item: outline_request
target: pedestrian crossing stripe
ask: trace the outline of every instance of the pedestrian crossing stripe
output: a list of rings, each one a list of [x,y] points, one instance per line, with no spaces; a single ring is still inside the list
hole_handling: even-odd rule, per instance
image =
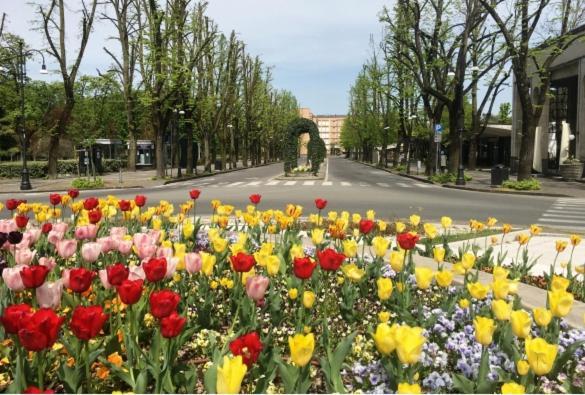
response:
[[[561,228],[566,228],[577,229],[585,231],[585,199],[558,198],[551,205],[541,216],[537,222]]]
[[[405,182],[392,183],[378,183],[372,184],[363,182],[355,183],[344,181],[325,181],[313,180],[299,181],[269,180],[267,181],[253,181],[247,182],[243,181],[231,182],[219,182],[215,183],[207,182],[203,183],[177,184],[177,186],[204,187],[218,188],[219,187],[233,188],[252,187],[288,186],[305,187],[317,186],[330,187],[334,186],[349,187],[355,186],[364,188],[375,187],[387,189],[398,188],[411,188],[415,187],[422,188],[429,188],[438,187],[435,185],[416,182],[409,183]],[[168,185],[160,185],[153,188],[161,188],[168,187]],[[580,208],[574,210],[581,210]]]

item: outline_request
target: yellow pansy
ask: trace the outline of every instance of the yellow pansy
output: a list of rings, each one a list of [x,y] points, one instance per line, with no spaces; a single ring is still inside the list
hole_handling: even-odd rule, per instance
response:
[[[289,288],[288,294],[289,298],[293,300],[297,298],[298,296],[298,292],[297,288],[291,288],[290,290]]]

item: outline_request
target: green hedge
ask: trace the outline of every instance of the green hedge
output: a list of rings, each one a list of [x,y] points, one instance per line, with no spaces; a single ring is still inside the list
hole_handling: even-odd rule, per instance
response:
[[[17,178],[21,176],[22,162],[2,162],[0,165],[0,178]],[[42,178],[46,177],[48,169],[48,165],[47,161],[30,161],[27,163],[31,179],[32,178]],[[78,161],[75,159],[71,159],[67,160],[58,160],[58,175],[75,175],[78,171]],[[115,159],[104,159],[102,162],[103,172],[106,173],[119,171],[120,164],[126,164]]]
[[[523,191],[527,191],[540,190],[541,186],[540,181],[534,178],[525,180],[519,181],[510,180],[506,181],[502,184],[503,188],[511,189],[516,190]]]

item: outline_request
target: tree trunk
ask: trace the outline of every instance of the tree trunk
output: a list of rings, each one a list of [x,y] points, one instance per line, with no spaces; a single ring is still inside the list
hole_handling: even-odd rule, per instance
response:
[[[155,144],[156,166],[156,174],[159,179],[165,177],[165,172],[166,168],[164,150],[164,138],[163,134],[160,130],[156,130],[155,137]]]
[[[210,147],[210,136],[208,132],[204,134],[204,140],[203,138],[204,148],[203,152],[204,160],[204,171],[208,173],[211,173],[211,168]]]
[[[523,111],[522,116],[522,125],[521,130],[522,136],[520,148],[518,170],[518,174],[517,178],[519,181],[523,180],[530,179],[532,175],[532,169],[534,153],[535,132],[536,124],[535,119],[531,112]]]
[[[48,150],[48,175],[50,179],[56,179],[58,174],[58,170],[57,165],[58,160],[59,136],[59,132],[51,134],[49,141]]]
[[[186,145],[187,143],[186,152],[186,175],[193,175],[193,154],[194,156],[193,147],[193,127],[191,122],[185,124],[186,130]]]
[[[67,97],[65,105],[60,115],[56,129],[56,133],[52,133],[49,141],[48,152],[48,175],[49,179],[56,179],[58,175],[58,161],[60,137],[66,133],[66,129],[74,106],[73,88],[65,87],[65,91]]]
[[[470,138],[469,143],[468,163],[467,168],[469,170],[476,170],[477,168],[478,147],[479,143],[479,136],[475,135],[474,135]]]

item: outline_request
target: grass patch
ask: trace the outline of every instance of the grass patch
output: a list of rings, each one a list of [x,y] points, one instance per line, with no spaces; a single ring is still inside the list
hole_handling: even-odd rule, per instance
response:
[[[503,188],[516,190],[523,191],[527,191],[540,190],[541,186],[540,181],[534,178],[526,180],[518,181],[511,180],[505,181],[502,185]]]
[[[455,183],[457,178],[457,175],[453,173],[439,173],[432,176],[428,177],[429,180],[435,183],[444,184],[451,183]],[[465,177],[464,175],[466,181],[470,181],[472,180],[472,176],[466,174]]]
[[[100,188],[104,186],[104,181],[99,177],[95,178],[97,179],[78,178],[72,181],[71,185],[75,188],[80,189],[91,189]]]

